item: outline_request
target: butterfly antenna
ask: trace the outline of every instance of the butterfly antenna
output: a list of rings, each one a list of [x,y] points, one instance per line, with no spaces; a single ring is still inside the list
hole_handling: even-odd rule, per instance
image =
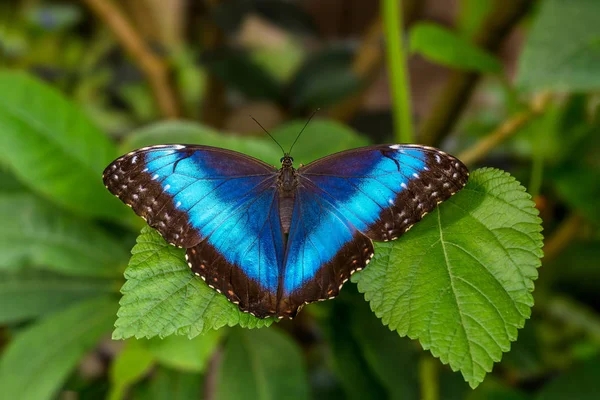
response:
[[[284,155],[286,154],[284,149],[283,148],[275,138],[258,122],[255,118],[250,115],[250,117],[268,136],[279,146],[282,151]]]
[[[289,151],[288,154],[291,154],[291,152],[294,146],[305,129],[316,114],[319,110],[320,112],[320,108],[317,108],[311,115],[308,119],[306,123],[302,129],[299,133],[291,146]]]

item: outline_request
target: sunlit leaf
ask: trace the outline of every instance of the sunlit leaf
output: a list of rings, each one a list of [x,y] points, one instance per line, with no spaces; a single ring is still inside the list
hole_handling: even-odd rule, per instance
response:
[[[122,223],[127,208],[109,194],[103,186],[101,176],[104,169],[116,156],[116,150],[105,134],[93,125],[77,106],[71,103],[54,89],[22,73],[0,72],[0,85],[2,92],[0,99],[0,162],[7,164],[15,175],[30,188],[63,207],[86,216],[111,218]]]
[[[52,399],[56,397],[56,392],[87,351],[91,350],[102,336],[110,332],[117,306],[116,300],[112,297],[103,297],[82,302],[63,311],[50,315],[39,322],[20,332],[3,351],[0,361],[0,391],[3,397],[9,399],[22,399],[35,400]]]
[[[64,308],[69,305],[102,295],[116,292],[118,288],[117,284],[114,280],[77,278],[69,277],[43,271],[27,270],[15,272],[0,272],[0,324],[17,322],[45,315]]]
[[[184,372],[162,367],[159,367],[154,373],[152,379],[149,384],[146,391],[143,392],[140,397],[136,397],[136,399],[145,400],[179,400],[202,399],[204,380],[202,374],[196,373]]]
[[[460,37],[455,33],[439,25],[431,23],[419,23],[412,28],[410,32],[410,50],[419,54],[432,61],[449,67],[473,71],[488,72],[500,72],[502,67],[497,58],[491,54],[477,47],[464,38]]]
[[[521,57],[518,64],[517,81],[518,85],[527,90],[541,90],[546,89],[587,92],[600,89],[600,75],[597,70],[600,63],[600,3],[596,0],[547,0],[540,4],[540,10],[529,34]]]
[[[530,197],[516,180],[506,173],[492,169],[481,169],[472,173],[468,185],[455,196],[445,202],[397,242],[377,243],[373,262],[363,271],[353,278],[376,314],[384,324],[401,335],[416,339],[444,363],[449,363],[453,370],[459,370],[472,387],[476,387],[491,370],[494,362],[500,361],[503,352],[509,351],[511,342],[517,339],[517,331],[530,315],[533,302],[532,294],[542,251],[541,221]]]
[[[74,216],[28,193],[0,195],[0,265],[0,269],[20,269],[27,266],[35,266],[39,268],[76,276],[87,276],[110,277],[118,276],[127,259],[127,252],[121,244],[90,222]]]
[[[218,373],[216,391],[216,398],[223,400],[246,398],[259,400],[292,399],[308,399],[308,384],[304,364],[300,350],[296,344],[287,336],[275,329],[249,330],[235,329],[230,336],[226,344]]]
[[[141,379],[147,374],[154,363],[154,358],[152,354],[139,343],[135,340],[129,340],[126,344],[123,350],[117,356],[110,366],[109,375],[111,386],[110,392],[108,398],[110,400],[118,400],[124,398],[128,387]]]
[[[332,120],[315,118],[308,125],[302,133],[293,149],[292,154],[296,165],[302,163],[306,164],[314,160],[337,152],[367,145],[369,144],[367,138],[361,135],[352,129],[336,121]],[[283,148],[287,151],[306,124],[306,121],[296,120],[282,125],[278,127],[271,132],[276,139],[280,142]]]
[[[163,338],[153,338],[147,341],[141,341],[142,345],[152,354],[161,365],[176,369],[183,371],[198,372],[204,372],[205,367],[216,348],[220,340],[224,330],[209,330],[203,334],[191,339],[184,336],[177,336],[175,335]]]
[[[270,163],[278,162],[281,156],[281,152],[275,143],[267,137],[259,137],[237,136],[219,132],[207,126],[198,123],[187,121],[168,121],[155,123],[138,129],[130,133],[119,149],[124,153],[142,147],[159,144],[177,143],[182,144],[194,144],[220,147],[244,153]]]
[[[121,290],[123,294],[112,339],[123,339],[131,337],[141,338],[162,337],[174,334],[185,335],[192,338],[209,330],[227,326],[239,325],[250,328],[267,326],[272,323],[273,319],[259,319],[241,311],[223,295],[218,293],[192,273],[184,258],[184,250],[170,245],[156,231],[149,227],[145,227],[138,238],[136,246],[132,250],[132,257],[125,272],[126,282]]]

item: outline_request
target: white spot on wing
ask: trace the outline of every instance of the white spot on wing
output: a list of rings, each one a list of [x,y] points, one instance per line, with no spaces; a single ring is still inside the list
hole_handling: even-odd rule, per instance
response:
[[[164,190],[166,190],[170,189],[171,186],[168,184],[166,186],[165,184]]]
[[[404,183],[401,183],[401,187],[404,189],[408,188],[406,187],[408,186]]]
[[[150,179],[155,180],[160,177],[158,176],[160,175],[156,174],[155,175],[154,174],[152,178]]]
[[[177,208],[179,208],[181,206],[181,202],[179,201],[178,201],[175,206]]]
[[[400,149],[401,145],[395,144],[396,145],[391,145],[389,146],[391,149],[398,150]]]

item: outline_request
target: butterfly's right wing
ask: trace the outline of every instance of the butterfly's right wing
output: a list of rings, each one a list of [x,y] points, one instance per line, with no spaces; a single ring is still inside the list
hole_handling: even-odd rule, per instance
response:
[[[104,182],[108,189],[141,216],[171,244],[186,248],[188,261],[193,271],[235,303],[239,303],[241,309],[262,316],[267,315],[275,302],[280,267],[283,255],[283,234],[280,227],[278,198],[276,186],[277,170],[263,162],[237,152],[204,146],[164,145],[137,150],[118,159],[105,169]]]

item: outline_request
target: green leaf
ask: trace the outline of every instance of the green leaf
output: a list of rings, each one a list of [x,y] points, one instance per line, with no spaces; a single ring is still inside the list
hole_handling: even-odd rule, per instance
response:
[[[226,325],[233,326],[237,324],[250,328],[269,326],[274,319],[259,319],[241,311],[223,295],[210,288],[201,280],[192,274],[184,258],[184,250],[170,245],[156,231],[149,227],[145,227],[138,238],[137,243],[132,250],[132,257],[125,273],[127,281],[121,289],[123,295],[112,339],[139,338],[164,337],[172,334],[185,335],[191,338],[213,329],[217,329]]]
[[[358,304],[351,308],[352,316],[350,327],[352,334],[356,339],[363,356],[372,371],[387,390],[390,399],[406,399],[418,397],[418,388],[417,365],[419,355],[414,346],[408,339],[399,337],[396,333],[384,327],[361,299],[362,304]]]
[[[52,88],[22,73],[0,72],[0,85],[2,92],[0,103],[0,163],[6,163],[18,178],[30,188],[65,208],[86,216],[111,218],[120,222],[127,209],[103,187],[101,176],[104,169],[116,156],[116,150],[105,135],[88,120],[81,110]]]
[[[270,73],[255,62],[248,53],[237,49],[225,48],[205,54],[206,68],[216,77],[229,86],[236,89],[243,94],[253,99],[278,100],[281,94],[281,88],[279,82]]]
[[[459,13],[457,19],[458,29],[465,37],[470,38],[474,37],[476,33],[481,26],[483,22],[492,10],[494,4],[494,0],[461,0],[460,3]]]
[[[0,265],[0,269],[20,269],[29,265],[70,275],[79,276],[113,277],[121,275],[119,269],[126,261],[128,255],[121,244],[90,222],[83,220],[57,208],[30,193],[0,195]]]
[[[70,373],[87,351],[93,348],[104,334],[108,333],[113,323],[117,305],[114,297],[103,297],[82,302],[63,311],[51,315],[22,331],[13,339],[5,349],[0,360],[0,392],[6,399],[25,399],[30,400],[55,398],[56,393]]]
[[[279,399],[308,399],[308,385],[305,368],[300,349],[288,336],[275,329],[251,330],[235,329],[231,334],[224,349],[223,358],[218,372],[215,398],[222,400],[246,398],[260,400]]]
[[[111,386],[108,400],[118,400],[124,398],[128,387],[140,380],[147,374],[154,363],[154,356],[136,340],[129,340],[126,344],[123,350],[117,356],[110,366],[109,375]]]
[[[195,372],[204,372],[206,366],[210,357],[215,350],[222,336],[224,330],[209,330],[203,334],[192,339],[182,336],[171,336],[164,338],[153,338],[148,341],[142,342],[143,346],[151,353],[161,365],[184,371]]]
[[[269,138],[243,137],[221,133],[199,123],[184,121],[170,121],[154,123],[131,132],[121,146],[121,152],[125,153],[138,148],[152,145],[172,143],[187,144],[195,144],[220,147],[244,153],[268,162],[280,161],[281,152],[277,145]]]
[[[533,300],[532,294],[542,251],[541,221],[530,197],[516,180],[506,173],[493,169],[481,169],[473,172],[467,186],[455,196],[445,202],[397,242],[376,243],[375,257],[369,267],[353,278],[376,314],[391,329],[416,340],[454,370],[459,370],[472,387],[476,387],[510,347],[510,342],[516,340],[518,328],[522,328],[529,315]]]
[[[11,272],[0,271],[0,324],[19,322],[51,313],[64,308],[69,305],[102,295],[116,292],[117,286],[115,281],[102,279],[85,279],[68,277],[41,271],[25,270],[27,271]]]
[[[202,399],[203,387],[204,380],[202,375],[197,373],[182,372],[165,368],[158,367],[155,372],[146,391],[138,398],[141,400],[179,400]]]
[[[291,106],[296,110],[311,109],[332,105],[351,95],[363,87],[363,83],[359,76],[352,69],[353,53],[344,48],[333,48],[322,51],[307,59],[300,67],[287,89],[287,93],[289,93]]]
[[[547,89],[563,91],[572,91],[587,92],[600,89],[600,75],[597,68],[600,63],[600,3],[596,0],[547,0],[542,3],[539,12],[531,30],[518,64],[517,84],[524,89],[533,91]]]
[[[360,346],[358,339],[351,328],[354,315],[352,307],[341,302],[345,299],[349,289],[344,287],[340,296],[330,305],[332,312],[323,318],[324,325],[327,341],[331,347],[330,353],[332,368],[344,392],[346,398],[350,399],[381,398],[386,398],[387,393],[382,381],[378,377],[376,371],[373,371]]]
[[[322,119],[314,119],[309,123],[307,127],[303,132],[293,149],[292,154],[295,160],[295,165],[302,163],[306,164],[312,161],[330,154],[349,149],[364,146],[369,144],[367,139],[352,129],[334,120]],[[305,125],[307,121],[294,121],[281,125],[271,132],[274,137],[280,142],[283,148],[287,151]]]
[[[496,57],[486,51],[481,49],[455,33],[439,25],[431,23],[418,23],[410,30],[410,50],[419,54],[433,62],[453,68],[474,71],[496,73],[502,71],[502,66]]]
[[[596,399],[598,395],[598,378],[600,375],[600,358],[597,357],[582,364],[553,380],[542,388],[536,397],[539,400],[553,400],[568,399],[588,400]]]

